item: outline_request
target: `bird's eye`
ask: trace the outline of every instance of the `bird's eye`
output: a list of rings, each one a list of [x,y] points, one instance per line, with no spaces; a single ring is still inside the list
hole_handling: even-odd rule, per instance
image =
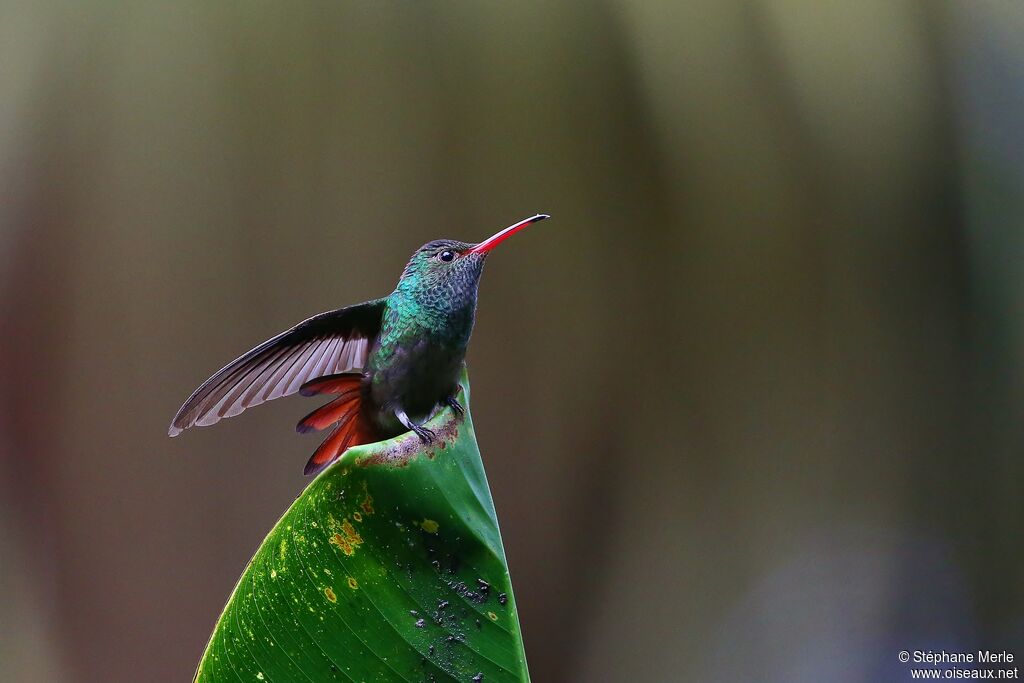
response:
[[[445,262],[449,262],[453,261],[455,257],[455,253],[450,250],[444,250],[446,251],[439,252],[437,256],[438,259]]]

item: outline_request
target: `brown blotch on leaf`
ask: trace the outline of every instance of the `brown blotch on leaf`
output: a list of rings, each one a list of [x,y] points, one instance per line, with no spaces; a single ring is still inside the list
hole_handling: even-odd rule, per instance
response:
[[[356,464],[363,467],[377,465],[388,465],[394,467],[400,467],[406,465],[415,457],[422,454],[433,460],[437,455],[435,449],[425,450],[424,445],[414,433],[409,432],[392,440],[387,447],[380,450],[357,461]],[[454,415],[449,411],[446,418],[435,426],[433,421],[429,421],[431,428],[441,444],[453,443],[457,439],[459,424],[462,418]]]

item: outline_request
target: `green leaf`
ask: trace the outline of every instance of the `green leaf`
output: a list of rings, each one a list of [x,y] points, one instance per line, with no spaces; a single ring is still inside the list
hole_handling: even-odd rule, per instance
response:
[[[462,419],[446,408],[426,425],[438,435],[433,445],[423,446],[413,434],[354,448],[314,479],[267,536],[241,577],[216,626],[197,670],[196,681],[346,682],[409,681],[523,682],[529,679],[512,589],[493,505],[469,413]],[[464,374],[460,401],[468,408],[468,384]]]

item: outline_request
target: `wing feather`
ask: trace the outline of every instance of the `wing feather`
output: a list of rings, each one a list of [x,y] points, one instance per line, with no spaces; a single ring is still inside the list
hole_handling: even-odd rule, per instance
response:
[[[264,342],[221,369],[200,386],[185,402],[175,416],[168,431],[171,437],[190,427],[211,425],[223,418],[234,416],[255,405],[297,392],[302,385],[309,381],[325,375],[351,371],[363,367],[372,341],[379,333],[385,299],[372,301],[317,315]]]
[[[287,383],[285,379],[286,376],[298,361],[305,347],[296,347],[280,365],[280,367],[268,383],[267,388],[263,397],[264,401],[273,400],[282,396]]]

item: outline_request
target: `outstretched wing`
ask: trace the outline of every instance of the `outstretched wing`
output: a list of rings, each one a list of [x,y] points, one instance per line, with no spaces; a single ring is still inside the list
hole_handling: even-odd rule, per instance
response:
[[[175,416],[168,431],[171,437],[194,425],[208,426],[224,418],[237,415],[249,407],[297,392],[304,383],[319,377],[348,371],[364,366],[371,343],[380,331],[385,298],[368,302],[317,315],[270,339],[233,361],[204,382],[185,402]]]

